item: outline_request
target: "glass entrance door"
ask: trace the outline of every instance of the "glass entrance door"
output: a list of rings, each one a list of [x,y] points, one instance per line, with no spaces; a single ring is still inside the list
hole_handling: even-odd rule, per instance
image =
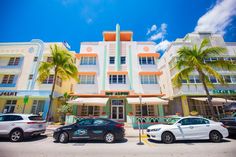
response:
[[[112,100],[111,103],[111,118],[115,120],[124,120],[124,100]]]

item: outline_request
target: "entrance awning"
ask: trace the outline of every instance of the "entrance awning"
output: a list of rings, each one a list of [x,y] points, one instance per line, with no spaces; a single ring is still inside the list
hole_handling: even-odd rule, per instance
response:
[[[143,104],[147,103],[146,104],[154,105],[158,105],[162,104],[160,105],[168,104],[168,101],[166,100],[161,99],[157,97],[142,97],[141,100],[142,104]],[[140,98],[138,97],[136,98],[127,98],[128,103],[131,104],[140,104]]]
[[[236,102],[236,101],[226,99],[222,98],[212,98],[212,102],[218,103],[216,102],[221,103],[227,103],[225,102],[229,103]],[[207,101],[207,97],[194,97],[196,98],[192,98],[190,99],[201,101]]]
[[[105,106],[108,100],[108,98],[76,98],[76,99],[68,101],[66,102],[70,104],[84,105],[88,105],[95,106],[93,105],[100,106]]]

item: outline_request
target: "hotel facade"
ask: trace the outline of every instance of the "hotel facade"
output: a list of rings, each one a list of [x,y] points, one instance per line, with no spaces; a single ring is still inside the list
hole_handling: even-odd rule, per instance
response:
[[[228,60],[236,64],[236,42],[225,42],[222,36],[218,34],[214,34],[207,32],[200,32],[198,33],[190,33],[186,35],[183,39],[178,39],[172,43],[161,58],[158,65],[159,70],[164,73],[160,76],[160,85],[162,90],[166,95],[165,97],[169,99],[169,113],[174,114],[177,112],[184,116],[189,115],[191,111],[197,111],[201,115],[208,117],[210,114],[210,109],[208,104],[206,100],[206,96],[205,91],[202,84],[199,79],[198,73],[196,71],[191,74],[189,82],[184,81],[181,88],[174,87],[172,83],[172,79],[179,70],[176,68],[177,54],[178,49],[184,46],[188,46],[190,47],[195,44],[199,46],[201,42],[204,38],[208,38],[210,41],[210,46],[219,46],[224,47],[228,50],[224,55],[220,56],[213,56],[210,58],[205,60],[205,62],[210,62],[216,60]],[[213,77],[209,76],[210,81],[212,82],[215,87],[214,89],[210,88],[210,94],[213,98],[212,101],[213,101],[215,113],[220,117],[225,115],[224,106],[236,100],[236,71],[231,71],[216,69],[218,73],[222,75],[227,85],[223,86]]]
[[[52,58],[50,57],[51,53],[50,46],[56,44],[61,47],[66,48],[62,43],[46,43],[40,40],[33,40],[29,42],[4,43],[0,43],[0,113],[25,113],[42,114],[43,117],[45,117],[48,110],[49,102],[49,96],[52,88],[53,76],[53,72],[49,78],[42,83],[37,82],[38,70],[39,66],[42,61],[50,62]],[[63,95],[66,91],[72,91],[72,85],[71,81],[64,81],[62,82],[61,78],[57,78],[56,87],[54,97],[59,97]],[[53,119],[58,119],[57,109],[60,103],[59,103],[58,99],[55,99],[52,106],[52,111]],[[71,52],[73,55],[74,57],[74,52]]]

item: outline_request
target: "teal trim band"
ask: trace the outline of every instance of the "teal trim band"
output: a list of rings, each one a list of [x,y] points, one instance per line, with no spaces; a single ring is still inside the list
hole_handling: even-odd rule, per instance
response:
[[[116,26],[116,54],[115,61],[116,67],[116,71],[119,71],[120,69],[120,27],[118,23]]]
[[[134,89],[133,88],[133,78],[132,75],[133,77],[132,68],[132,57],[131,50],[131,46],[129,46],[129,72],[130,86],[130,90]]]
[[[105,84],[106,78],[106,74],[107,60],[107,46],[105,46],[104,49],[104,60],[103,73],[102,86],[102,90],[105,90]]]

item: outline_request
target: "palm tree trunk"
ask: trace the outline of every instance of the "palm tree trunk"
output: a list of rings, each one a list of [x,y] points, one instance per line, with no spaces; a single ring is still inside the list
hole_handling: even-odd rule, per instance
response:
[[[51,92],[49,96],[49,100],[50,98],[49,103],[49,107],[47,112],[46,121],[48,122],[51,115],[51,108],[53,100],[53,98],[55,87],[57,75],[57,68],[55,68],[55,74],[53,80],[53,84]]]
[[[210,109],[212,117],[214,120],[216,118],[214,110],[212,100],[211,102],[212,98],[213,97],[211,97],[207,86],[205,80],[205,76],[199,69],[198,71],[200,78],[201,81],[205,90],[207,96],[208,102]]]

